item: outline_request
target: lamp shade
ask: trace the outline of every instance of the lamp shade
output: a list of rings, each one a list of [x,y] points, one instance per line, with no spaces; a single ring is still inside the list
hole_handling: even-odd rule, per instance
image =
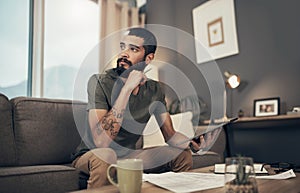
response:
[[[232,74],[227,71],[225,71],[224,74],[226,78],[226,83],[229,87],[233,89],[233,88],[237,88],[240,84],[241,80],[239,76],[235,74]]]

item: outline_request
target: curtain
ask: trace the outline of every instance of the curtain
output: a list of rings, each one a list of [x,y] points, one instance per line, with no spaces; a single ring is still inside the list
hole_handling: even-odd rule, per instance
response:
[[[99,6],[99,10],[101,10],[100,19],[101,24],[100,27],[100,40],[99,55],[100,53],[99,62],[99,69],[100,73],[106,69],[111,67],[115,67],[116,54],[116,50],[119,50],[119,43],[120,37],[115,33],[122,29],[134,26],[144,27],[145,21],[145,14],[139,14],[139,9],[136,7],[129,7],[127,2],[120,2],[116,0],[99,0],[98,2]]]

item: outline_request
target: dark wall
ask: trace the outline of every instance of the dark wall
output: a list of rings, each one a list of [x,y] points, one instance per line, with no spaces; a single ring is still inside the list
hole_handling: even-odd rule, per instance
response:
[[[235,90],[228,90],[227,95],[228,106],[227,111],[228,115],[235,116],[240,108],[244,111],[246,116],[252,116],[253,112],[253,101],[259,98],[280,97],[281,103],[281,110],[280,114],[285,114],[295,106],[300,106],[300,20],[300,14],[299,10],[300,5],[300,1],[296,0],[287,0],[283,1],[275,0],[235,0],[236,21],[239,50],[239,54],[216,60],[216,61],[222,73],[226,70],[239,74],[244,82],[240,88]],[[193,36],[192,9],[207,1],[204,0],[152,0],[147,2],[147,23],[168,25],[183,30]],[[195,84],[204,85],[196,92],[210,105],[210,99],[205,80],[201,77],[197,80],[192,80]],[[182,56],[178,56],[177,60],[170,61],[176,66],[188,66],[189,60]],[[194,55],[194,44],[191,42],[183,42],[177,41],[177,49],[189,47]],[[187,74],[194,74],[194,68],[183,68]],[[197,64],[205,66],[209,64]]]

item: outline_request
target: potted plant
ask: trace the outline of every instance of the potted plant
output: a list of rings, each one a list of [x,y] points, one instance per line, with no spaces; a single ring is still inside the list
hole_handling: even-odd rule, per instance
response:
[[[252,158],[239,156],[239,157],[226,158],[226,165],[225,184],[225,188],[227,193],[258,193],[257,185],[256,183],[254,170]]]

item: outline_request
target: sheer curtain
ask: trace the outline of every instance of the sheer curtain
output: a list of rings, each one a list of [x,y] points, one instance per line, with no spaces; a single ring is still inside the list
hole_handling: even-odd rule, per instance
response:
[[[139,11],[137,7],[133,7],[129,8],[128,3],[129,2],[120,2],[116,0],[99,0],[99,4],[101,12],[100,18],[101,22],[101,29],[100,39],[106,38],[105,37],[109,34],[121,29],[124,28],[132,26],[144,26],[145,20],[145,14],[139,14]]]
[[[128,2],[113,0],[98,0],[99,10],[101,10],[100,19],[100,36],[99,38],[101,43],[99,53],[100,54],[99,61],[99,71],[103,72],[104,69],[115,66],[115,60],[117,56],[115,56],[116,50],[119,50],[119,41],[120,37],[115,33],[122,29],[134,26],[144,27],[145,21],[145,14],[139,14],[139,9],[136,7],[129,7]],[[110,38],[113,36],[115,38]],[[106,61],[110,61],[109,63]]]

